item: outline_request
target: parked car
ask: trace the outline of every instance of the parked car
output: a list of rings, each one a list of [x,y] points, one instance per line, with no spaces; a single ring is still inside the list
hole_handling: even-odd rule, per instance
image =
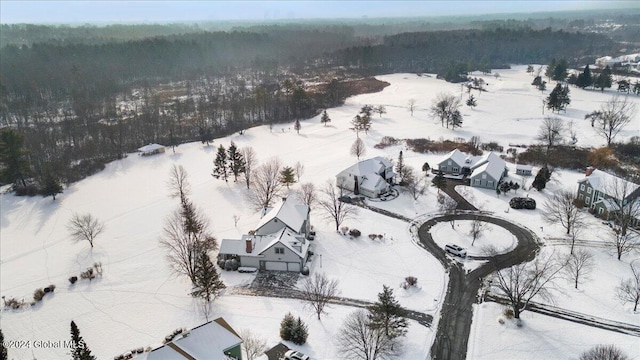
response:
[[[351,202],[351,198],[352,197],[344,195],[346,196],[342,196],[337,199],[342,202],[349,203]]]
[[[535,200],[531,198],[515,197],[510,200],[509,204],[511,208],[518,209],[532,209],[530,210],[536,209],[536,204]]]
[[[468,255],[466,249],[454,244],[448,244],[446,245],[445,246],[445,251],[450,254],[456,256],[460,256],[458,257],[464,258]]]
[[[284,360],[310,360],[309,356],[294,350],[290,350],[285,353]]]

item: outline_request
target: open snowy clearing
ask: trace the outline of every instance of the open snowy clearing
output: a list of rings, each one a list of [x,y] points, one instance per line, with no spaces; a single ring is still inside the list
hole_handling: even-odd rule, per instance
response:
[[[481,233],[472,245],[473,238],[470,234],[473,222],[468,220],[455,221],[453,229],[448,222],[441,222],[432,227],[430,231],[436,243],[443,248],[447,244],[456,244],[467,250],[467,256],[487,256],[485,249],[490,246],[495,248],[498,253],[505,253],[513,249],[517,244],[517,240],[513,234],[501,227],[488,223],[483,223]]]
[[[247,190],[242,183],[225,182],[211,178],[212,163],[217,145],[253,146],[262,162],[275,155],[290,167],[299,160],[306,167],[300,181],[315,183],[318,188],[357,160],[348,153],[356,137],[349,123],[363,104],[385,105],[388,113],[380,117],[376,114],[369,134],[360,134],[367,148],[367,157],[386,156],[395,159],[403,149],[405,163],[419,169],[426,160],[433,167],[444,154],[417,154],[400,145],[375,150],[382,136],[444,138],[480,136],[483,142],[496,141],[507,147],[509,143],[532,143],[541,121],[541,99],[546,96],[529,85],[532,79],[521,65],[509,70],[499,70],[500,79],[485,75],[489,90],[479,95],[477,109],[463,108],[464,122],[462,129],[448,130],[430,118],[427,110],[438,93],[446,91],[459,95],[462,87],[429,77],[402,73],[378,77],[392,84],[379,93],[350,97],[344,106],[327,110],[332,120],[327,127],[320,125],[319,116],[302,122],[301,132],[297,135],[290,124],[257,127],[216,141],[212,147],[198,143],[184,144],[168,154],[146,157],[130,154],[128,158],[109,164],[104,171],[72,185],[54,201],[48,198],[0,195],[0,295],[30,301],[34,289],[53,284],[57,285],[55,294],[46,296],[41,304],[16,311],[3,309],[0,318],[6,340],[67,340],[70,320],[75,320],[92,351],[100,358],[110,358],[134,347],[158,344],[174,328],[196,326],[206,321],[189,295],[190,284],[186,278],[172,276],[159,243],[165,218],[177,207],[179,201],[170,198],[166,183],[171,165],[183,165],[189,175],[194,203],[211,220],[212,232],[217,238],[236,238],[254,227],[260,218],[246,198]],[[364,235],[356,240],[338,234],[319,209],[312,210],[311,221],[317,234],[311,272],[325,272],[329,277],[340,279],[341,296],[374,301],[383,284],[390,285],[402,306],[436,315],[446,288],[446,276],[439,263],[411,241],[407,223],[364,210],[343,225],[359,229]],[[318,322],[310,311],[294,301],[223,295],[213,303],[214,316],[222,315],[235,329],[250,328],[263,336],[271,347],[277,342],[279,322],[288,310],[305,319],[310,329],[308,343],[299,349],[317,359],[338,359],[331,337],[351,308],[332,307],[329,316]],[[621,278],[630,276],[628,263],[639,256],[637,252],[625,255],[622,262],[600,249],[593,279],[574,292],[569,282],[563,290],[568,296],[558,297],[558,306],[631,323],[640,323],[638,316],[614,298],[613,290]],[[496,197],[495,192],[464,187],[474,205],[534,230],[540,236],[562,237],[562,227],[543,224],[539,210],[508,210],[509,194]],[[572,105],[559,118],[575,121],[580,146],[601,146],[605,142],[595,135],[584,115],[596,109],[616,91],[587,91],[571,88]],[[92,250],[87,243],[71,243],[65,225],[73,213],[89,212],[107,224]],[[437,190],[429,186],[425,195],[414,201],[407,193],[392,201],[369,203],[410,218],[437,211]],[[433,339],[433,331],[413,324],[408,334],[406,358],[426,358]],[[518,190],[518,197],[526,193],[537,201],[539,209],[547,195],[559,188],[575,189],[575,181],[584,174],[560,169],[545,192]],[[11,357],[65,358],[64,349],[9,349]],[[80,273],[95,262],[103,263],[104,277],[70,286],[66,278]],[[522,352],[506,358],[518,358],[534,346],[555,359],[567,354],[541,338],[535,338]],[[608,227],[591,216],[591,226],[584,236],[589,239],[605,239]],[[226,285],[247,284],[254,275],[221,272]],[[640,134],[640,118],[618,135],[619,141]],[[419,287],[406,292],[398,286],[409,275],[417,277]],[[481,343],[496,337],[493,331],[476,331],[475,339]],[[570,324],[573,334],[594,331],[588,327]],[[417,99],[418,110],[410,117],[408,99]],[[367,234],[383,234],[385,239],[371,241]],[[631,356],[640,357],[640,349],[628,349]],[[236,228],[232,216],[241,217]],[[640,98],[630,95],[630,99],[638,104]]]

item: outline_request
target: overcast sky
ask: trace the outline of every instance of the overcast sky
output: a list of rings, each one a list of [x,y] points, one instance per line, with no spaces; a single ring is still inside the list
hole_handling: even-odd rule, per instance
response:
[[[105,23],[184,22],[220,20],[247,20],[360,18],[462,15],[473,15],[503,13],[523,13],[556,11],[625,8],[640,8],[640,1],[594,0],[590,1],[568,0],[561,1],[553,0],[532,1],[522,0],[484,1],[477,0],[457,1],[149,1],[96,1],[90,0],[54,1],[26,1],[0,0],[0,23]]]

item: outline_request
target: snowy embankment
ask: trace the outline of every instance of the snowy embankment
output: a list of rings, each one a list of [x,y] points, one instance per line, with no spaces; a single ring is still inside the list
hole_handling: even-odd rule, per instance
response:
[[[464,125],[454,131],[442,127],[428,115],[431,102],[441,92],[460,94],[461,86],[425,76],[397,74],[378,77],[392,84],[381,92],[349,98],[344,106],[327,111],[333,121],[324,127],[317,117],[303,121],[298,135],[290,124],[257,127],[216,141],[212,147],[192,142],[160,156],[140,157],[134,154],[108,165],[105,170],[70,186],[56,200],[0,195],[0,295],[30,301],[34,289],[53,284],[57,285],[54,295],[47,295],[40,304],[17,311],[3,309],[0,317],[5,340],[68,340],[70,320],[75,320],[90,348],[100,358],[109,358],[137,346],[158,345],[167,334],[179,327],[193,328],[206,320],[189,294],[189,280],[172,275],[159,244],[165,218],[178,207],[177,200],[170,198],[166,183],[171,165],[182,165],[190,176],[192,202],[211,220],[212,232],[217,238],[236,238],[254,228],[260,218],[247,199],[247,191],[242,183],[224,182],[210,177],[216,147],[234,141],[238,147],[253,146],[260,162],[277,155],[289,167],[299,161],[306,166],[300,182],[313,182],[318,188],[357,160],[348,154],[355,137],[350,122],[363,104],[384,105],[387,111],[381,118],[376,114],[369,134],[360,134],[367,148],[367,157],[384,156],[395,159],[403,149],[405,162],[419,170],[425,161],[433,167],[442,154],[417,154],[400,145],[375,150],[383,135],[401,139],[422,137],[431,139],[480,136],[483,142],[496,141],[502,145],[533,142],[541,119],[541,100],[545,95],[530,87],[531,78],[522,67],[500,71],[501,78],[486,77],[488,91],[478,95],[478,108],[463,108]],[[355,240],[339,235],[317,208],[310,215],[317,234],[312,272],[325,272],[329,278],[339,278],[341,295],[374,302],[384,284],[391,286],[402,306],[433,314],[437,323],[438,310],[446,285],[446,276],[439,263],[411,241],[408,224],[364,210],[343,225],[359,229],[364,236]],[[237,330],[249,328],[275,346],[280,320],[288,311],[303,318],[310,327],[308,343],[299,349],[317,359],[339,359],[333,335],[352,308],[332,306],[320,322],[298,301],[223,295],[213,304],[214,316],[223,316]],[[578,292],[563,290],[575,297],[563,306],[629,322],[638,317],[614,299],[613,287],[627,272],[604,255],[598,260],[607,261],[593,273],[593,286],[587,284]],[[597,109],[612,94],[572,89],[572,105],[561,118],[575,121],[580,146],[600,146],[604,142],[596,136],[583,115]],[[475,198],[471,203],[525,225],[540,234],[558,236],[562,230],[541,223],[539,211],[506,211],[509,195],[498,198],[486,191],[469,190]],[[92,250],[87,243],[71,243],[65,226],[73,213],[90,213],[105,223],[105,232],[98,237]],[[410,218],[437,211],[436,190],[431,187],[416,201],[405,193],[393,201],[375,204]],[[405,359],[425,358],[433,340],[433,331],[412,323],[407,339]],[[11,358],[67,358],[68,349],[9,349]],[[103,263],[103,277],[70,286],[66,278],[78,274],[97,261]],[[563,187],[573,189],[579,174],[570,170],[556,173],[552,189]],[[547,346],[544,340],[527,333],[518,334],[533,347],[546,347],[554,359],[566,353]],[[229,285],[249,283],[252,275],[222,272],[223,280]],[[419,288],[405,291],[398,286],[406,276],[417,276]],[[496,338],[493,332],[479,331],[469,344]],[[620,132],[620,141],[640,133],[637,125]],[[410,116],[408,99],[416,99],[416,111]],[[383,240],[370,241],[367,234],[383,234]],[[530,193],[540,205],[545,194]],[[603,227],[594,221],[594,235]],[[498,353],[494,358],[519,358]],[[625,263],[638,255],[634,253],[624,258]],[[240,218],[234,227],[234,215]],[[640,356],[637,350],[630,355]]]

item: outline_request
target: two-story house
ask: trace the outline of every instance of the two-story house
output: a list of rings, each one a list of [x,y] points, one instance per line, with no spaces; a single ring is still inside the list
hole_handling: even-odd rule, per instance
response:
[[[627,206],[632,203],[640,205],[640,185],[636,184],[600,170],[591,167],[587,167],[584,178],[578,180],[578,184],[577,199],[584,201],[585,206],[592,209],[593,213],[605,219],[611,219],[613,214],[621,209],[621,207]],[[640,219],[636,218],[632,223],[635,227],[640,223]]]
[[[303,204],[296,196],[289,196],[272,208],[266,209],[255,230],[251,231],[240,239],[223,239],[220,245],[219,256],[224,259],[236,258],[242,267],[253,267],[261,270],[282,271],[291,271],[300,272],[304,267],[308,259],[308,252],[310,244],[310,220],[309,216],[310,210],[308,206]]]
[[[507,171],[506,162],[496,153],[490,152],[482,156],[473,156],[463,153],[456,149],[446,155],[437,165],[437,172],[440,171],[446,175],[456,176],[462,178],[470,178],[470,186],[491,189],[496,189],[501,180],[507,175]]]
[[[393,165],[387,159],[380,157],[373,158],[361,161],[340,172],[336,177],[336,181],[337,185],[350,191],[359,196],[359,194],[372,198],[376,198],[389,192],[391,185],[396,174],[393,170]]]

